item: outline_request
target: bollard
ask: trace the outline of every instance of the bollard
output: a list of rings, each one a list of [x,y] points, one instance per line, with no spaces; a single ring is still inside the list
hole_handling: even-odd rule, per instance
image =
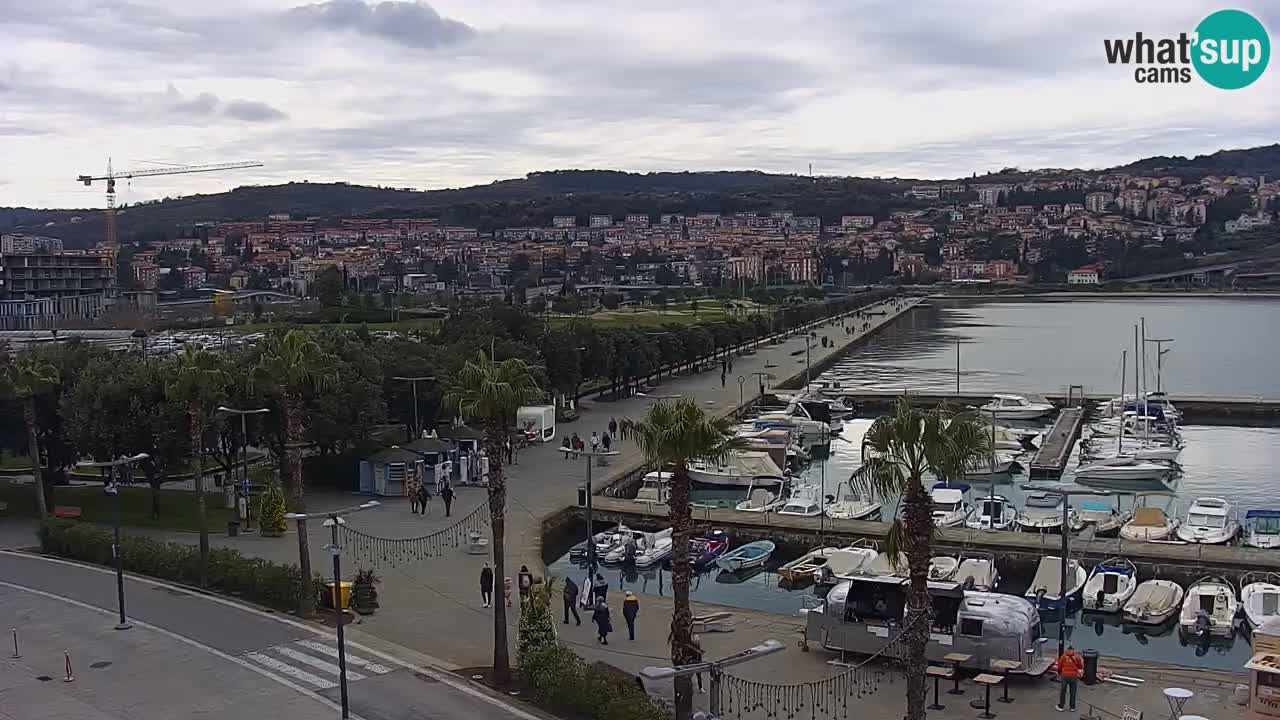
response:
[[[14,659],[22,658],[19,649],[19,645],[18,636],[16,628],[12,629],[13,647],[13,653],[11,657]]]
[[[64,682],[73,682],[74,678],[72,668],[72,662],[68,651],[64,651],[65,669],[65,673]]]

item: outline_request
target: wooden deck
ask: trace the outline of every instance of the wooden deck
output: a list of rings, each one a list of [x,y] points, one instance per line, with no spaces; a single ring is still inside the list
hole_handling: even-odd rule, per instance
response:
[[[1032,460],[1028,469],[1031,480],[1050,479],[1057,479],[1061,476],[1076,441],[1080,435],[1083,422],[1084,412],[1082,408],[1066,408],[1060,412],[1052,428],[1044,437],[1044,441]]]

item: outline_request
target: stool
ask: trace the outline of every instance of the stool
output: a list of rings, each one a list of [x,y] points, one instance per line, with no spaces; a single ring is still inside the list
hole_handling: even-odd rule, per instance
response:
[[[954,677],[956,673],[952,668],[936,666],[928,666],[926,671],[928,676],[932,676],[934,680],[933,704],[927,707],[931,710],[941,710],[946,707],[939,702],[939,683],[941,678],[950,678]]]
[[[991,689],[992,685],[998,685],[1003,683],[1004,678],[1000,676],[983,673],[974,678],[975,682],[985,686],[985,698],[982,709],[984,711],[977,716],[986,720],[996,717],[996,714],[990,711]]]
[[[1007,680],[1009,672],[1021,668],[1021,663],[1013,661],[996,659],[991,661],[992,669],[999,674],[1006,681],[1001,683],[1003,688],[1002,695],[997,701],[1008,704],[1014,702],[1013,698],[1009,697],[1008,692],[1009,684]]]
[[[953,689],[948,691],[948,694],[957,695],[964,695],[964,690],[959,687],[959,673],[962,665],[972,659],[972,655],[963,653],[951,653],[943,656],[943,661],[952,664],[953,668],[955,672],[953,677],[954,681],[954,685]]]

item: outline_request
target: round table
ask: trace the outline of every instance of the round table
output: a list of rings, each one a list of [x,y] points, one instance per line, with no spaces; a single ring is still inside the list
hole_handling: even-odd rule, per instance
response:
[[[1173,687],[1171,688],[1165,688],[1163,692],[1169,705],[1171,712],[1168,720],[1178,720],[1183,715],[1182,711],[1184,706],[1195,694],[1191,691],[1183,688]]]

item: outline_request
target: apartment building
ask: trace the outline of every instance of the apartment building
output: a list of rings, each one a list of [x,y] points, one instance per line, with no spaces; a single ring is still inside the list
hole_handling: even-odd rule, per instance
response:
[[[38,329],[54,327],[69,320],[87,320],[97,316],[116,292],[116,271],[110,255],[98,254],[34,252],[28,253],[0,254],[0,329]]]

